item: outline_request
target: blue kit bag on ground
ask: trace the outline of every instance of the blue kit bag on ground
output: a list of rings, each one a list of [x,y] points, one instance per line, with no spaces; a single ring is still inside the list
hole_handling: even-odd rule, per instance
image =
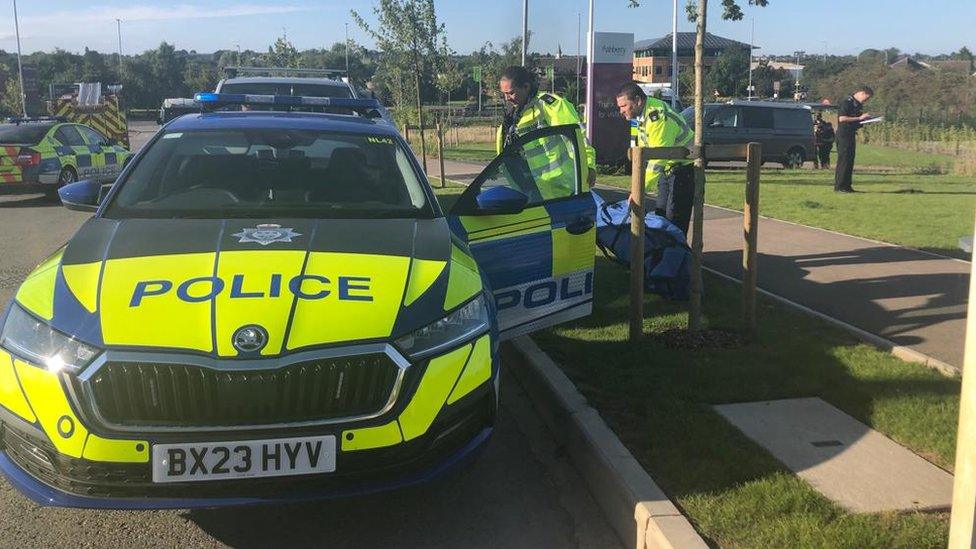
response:
[[[690,270],[690,250],[683,232],[666,218],[648,213],[645,217],[644,260],[644,280],[645,290],[673,300],[687,300],[689,296]],[[610,204],[593,192],[597,208],[597,245],[609,259],[629,268],[630,264],[630,213],[629,198]]]

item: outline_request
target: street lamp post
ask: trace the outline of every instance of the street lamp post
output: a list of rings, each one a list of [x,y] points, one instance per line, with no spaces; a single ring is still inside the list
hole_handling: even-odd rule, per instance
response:
[[[522,32],[521,66],[526,66],[527,49],[528,17],[528,0],[523,0],[523,9]]]
[[[578,106],[580,102],[581,84],[581,65],[582,61],[581,50],[581,13],[578,12],[578,30],[577,49],[576,53],[577,57],[576,76],[576,103]]]
[[[795,89],[795,94],[794,99],[798,101],[800,94],[800,86],[801,74],[800,61],[801,57],[805,55],[805,51],[795,51],[794,54],[796,57],[795,72],[796,70]]]
[[[117,25],[118,41],[119,68],[119,79],[121,84],[123,69],[123,59],[122,46],[121,23],[121,19],[116,18]]]
[[[19,32],[19,25],[16,0],[13,0],[14,17],[15,25],[15,30],[17,45],[17,57],[21,100],[22,108],[22,113],[25,118],[27,117],[26,100],[26,96],[24,88],[23,69],[21,59],[21,48]]]
[[[751,101],[753,98],[754,85],[753,84],[753,71],[752,67],[755,38],[755,20],[753,16],[752,21],[752,30],[750,44],[749,69],[747,96],[747,100]]]
[[[678,87],[678,36],[677,31],[678,9],[678,4],[677,0],[673,0],[672,42],[672,61],[671,80],[672,92],[671,105],[673,109],[677,109]]]
[[[348,25],[348,21],[345,25],[345,63],[346,77],[349,78],[349,46]]]
[[[595,46],[594,42],[595,38],[594,31],[594,0],[589,0],[588,19],[587,52],[587,73],[586,82],[587,86],[586,95],[585,115],[586,127],[586,137],[592,144],[594,136],[594,124],[592,123],[596,116],[595,111],[595,93],[593,84],[594,70],[594,58]]]

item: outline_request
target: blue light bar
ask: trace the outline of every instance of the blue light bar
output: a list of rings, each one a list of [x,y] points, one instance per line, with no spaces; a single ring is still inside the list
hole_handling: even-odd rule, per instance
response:
[[[359,112],[378,110],[381,106],[377,99],[361,99],[330,97],[319,97],[276,95],[237,94],[228,94],[209,92],[201,92],[194,95],[194,100],[203,106],[242,105],[281,106],[308,106],[347,109]]]

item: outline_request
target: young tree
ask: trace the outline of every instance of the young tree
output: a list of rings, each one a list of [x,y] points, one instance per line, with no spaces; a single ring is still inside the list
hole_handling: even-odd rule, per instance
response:
[[[701,331],[702,259],[703,244],[702,235],[703,228],[704,160],[700,154],[695,160],[695,186],[693,204],[691,291],[689,314],[689,331],[696,332]],[[688,18],[696,23],[695,68],[695,92],[694,107],[695,135],[694,144],[696,150],[702,151],[704,147],[704,129],[703,125],[704,105],[704,96],[703,92],[704,82],[703,66],[708,0],[689,0],[687,6]],[[723,20],[742,20],[743,14],[737,0],[721,0],[723,8]],[[748,0],[748,4],[764,7],[768,4],[768,0]],[[640,0],[629,0],[630,7],[639,6]]]
[[[451,99],[451,93],[462,85],[464,81],[465,75],[459,63],[448,56],[445,61],[436,79],[438,89],[446,95],[448,105]]]
[[[384,55],[380,59],[380,65],[395,98],[401,99],[397,106],[406,105],[404,87],[412,80],[419,120],[422,160],[426,172],[426,142],[424,134],[425,122],[423,107],[423,94],[425,89],[437,89],[434,85],[435,77],[448,51],[444,27],[437,19],[433,0],[379,0],[373,10],[378,21],[375,27],[371,25],[353,9],[351,13],[358,25],[373,38]]]

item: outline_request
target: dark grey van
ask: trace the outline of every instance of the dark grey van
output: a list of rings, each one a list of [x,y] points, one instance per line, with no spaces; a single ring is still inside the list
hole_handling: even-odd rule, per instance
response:
[[[751,142],[762,143],[763,161],[782,163],[785,168],[800,168],[806,160],[815,158],[812,111],[808,106],[794,103],[765,101],[750,101],[734,100],[727,103],[705,104],[705,144],[745,144]],[[711,156],[708,161],[743,161],[745,157],[727,158]],[[693,126],[694,111],[691,107],[681,113]]]

